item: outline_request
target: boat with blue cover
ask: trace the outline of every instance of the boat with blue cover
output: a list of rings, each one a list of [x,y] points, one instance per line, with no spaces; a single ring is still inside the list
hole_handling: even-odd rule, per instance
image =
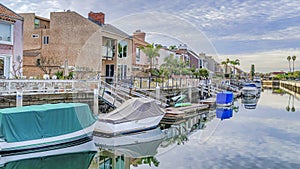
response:
[[[69,142],[86,137],[91,137],[96,120],[87,104],[77,103],[60,103],[58,104],[52,104],[36,105],[20,107],[0,109],[0,153],[10,151],[16,151],[55,145]]]
[[[216,100],[216,105],[219,106],[231,106],[233,103],[234,98],[233,96],[233,92],[226,91],[222,91],[224,92],[217,93]]]

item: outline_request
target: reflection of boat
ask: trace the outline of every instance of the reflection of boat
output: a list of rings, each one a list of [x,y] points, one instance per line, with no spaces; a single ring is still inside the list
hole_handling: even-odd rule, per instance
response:
[[[80,139],[91,135],[94,128],[94,124],[96,120],[92,114],[88,105],[79,103],[62,103],[58,104],[54,104],[36,105],[12,108],[0,109],[0,124],[1,128],[0,135],[0,152],[29,149],[42,147],[65,143]]]
[[[255,109],[257,105],[258,98],[256,97],[242,97],[242,104],[244,104],[244,107],[247,109]]]
[[[96,122],[95,133],[104,133],[110,135],[114,135],[132,133],[150,129],[156,128],[163,117],[165,113],[156,103],[154,100],[143,98],[135,98],[126,101],[119,107],[110,113],[99,116],[99,120]]]
[[[216,117],[222,120],[231,118],[233,115],[233,108],[231,107],[217,107],[216,110]]]
[[[152,156],[156,154],[156,150],[162,141],[165,136],[165,134],[159,129],[161,128],[158,128],[154,129],[137,133],[130,134],[111,137],[110,138],[98,136],[94,135],[94,140],[96,145],[103,149],[111,151],[116,155],[124,155],[127,157],[133,158],[137,158],[149,156]]]
[[[6,169],[31,169],[36,168],[51,169],[55,168],[56,169],[61,169],[76,168],[85,169],[89,168],[90,163],[97,151],[93,141],[90,138],[89,141],[79,144],[65,144],[55,148],[55,149],[36,152],[26,153],[21,153],[7,154],[1,155],[0,164],[1,168]]]
[[[222,91],[224,92],[217,93],[216,102],[217,106],[229,106],[233,104],[233,94],[232,92],[228,92]]]
[[[261,89],[262,87],[262,83],[260,78],[258,77],[259,78],[254,78],[253,81],[258,89]]]
[[[258,94],[258,90],[255,84],[253,83],[248,83],[246,84],[245,84],[241,90],[241,92],[242,96],[249,97],[249,96],[252,97],[256,97]]]

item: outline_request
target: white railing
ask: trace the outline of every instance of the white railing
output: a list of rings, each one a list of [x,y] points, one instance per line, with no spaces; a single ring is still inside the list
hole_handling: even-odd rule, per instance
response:
[[[98,88],[99,84],[100,81],[95,81],[75,80],[1,80],[0,83],[0,95],[11,94],[16,94],[16,92],[20,91],[24,94],[28,93],[32,94],[47,93],[63,93],[79,91],[91,91]]]

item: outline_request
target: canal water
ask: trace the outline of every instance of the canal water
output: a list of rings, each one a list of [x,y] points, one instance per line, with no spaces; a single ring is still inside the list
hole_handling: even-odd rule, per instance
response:
[[[91,142],[97,144],[98,152],[83,151],[71,154],[62,153],[48,157],[14,161],[6,163],[3,168],[43,168],[114,169],[127,169],[131,168],[142,169],[150,169],[154,168],[165,169],[205,169],[260,168],[267,169],[300,168],[300,98],[297,98],[278,89],[274,90],[269,89],[261,92],[260,97],[254,98],[239,98],[234,104],[232,108],[208,110],[200,114],[193,115],[182,121],[171,126],[164,125],[160,128],[154,129],[149,131],[117,138],[101,138],[96,137]]]

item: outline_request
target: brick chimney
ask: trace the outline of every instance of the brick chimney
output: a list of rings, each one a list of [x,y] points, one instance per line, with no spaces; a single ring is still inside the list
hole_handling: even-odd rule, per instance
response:
[[[95,13],[91,11],[90,13],[89,11],[88,18],[88,19],[94,22],[95,23],[100,25],[104,25],[105,23],[105,14],[103,12],[99,12]]]
[[[137,30],[133,33],[133,37],[137,38],[141,40],[145,41],[145,40],[146,33],[145,32],[141,32],[141,30]]]

